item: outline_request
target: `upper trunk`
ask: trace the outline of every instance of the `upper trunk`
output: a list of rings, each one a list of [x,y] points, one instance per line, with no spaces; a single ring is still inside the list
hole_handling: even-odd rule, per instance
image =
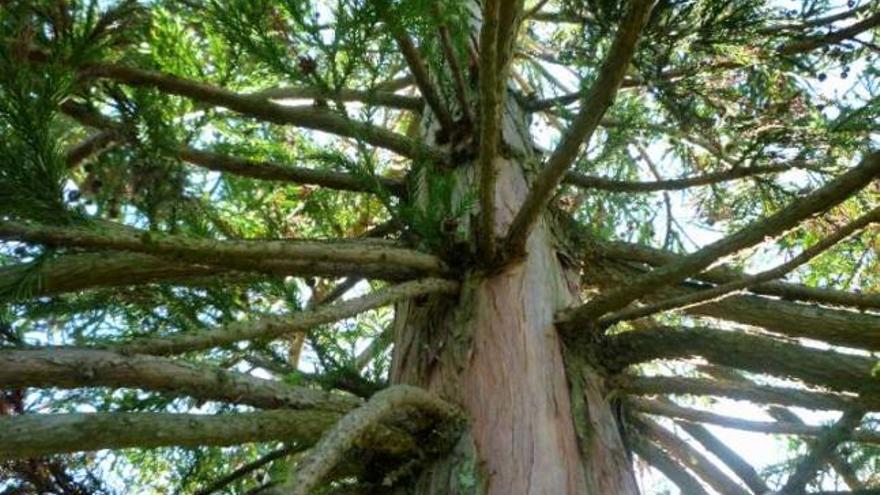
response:
[[[470,432],[455,454],[425,471],[419,485],[418,493],[563,494],[638,494],[629,457],[621,440],[613,413],[603,397],[601,377],[573,352],[567,353],[553,323],[555,312],[577,301],[578,276],[566,271],[557,254],[549,222],[541,221],[528,239],[526,256],[497,270],[470,270],[457,301],[440,298],[408,301],[398,306],[391,382],[419,385],[462,407],[470,419]],[[503,236],[527,193],[533,150],[525,114],[512,96],[505,107],[501,148],[506,156],[497,160],[495,235]],[[479,179],[476,165],[467,163],[455,171],[460,189],[475,191]],[[433,128],[426,124],[426,140],[431,140]]]

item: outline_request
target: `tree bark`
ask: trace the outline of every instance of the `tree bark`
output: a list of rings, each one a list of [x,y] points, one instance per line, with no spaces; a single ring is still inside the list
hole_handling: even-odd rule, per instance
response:
[[[414,490],[420,494],[638,494],[629,456],[620,437],[614,413],[604,397],[601,376],[571,348],[567,350],[554,325],[554,313],[576,301],[578,277],[565,269],[555,248],[557,242],[546,219],[541,219],[528,238],[525,256],[501,269],[468,273],[458,298],[440,297],[410,300],[398,305],[394,329],[394,348],[391,382],[420,386],[461,407],[468,419],[469,429],[450,456],[425,469]],[[496,237],[503,237],[527,194],[531,148],[524,111],[509,97],[500,122],[502,148],[508,152],[495,160],[494,228]],[[454,171],[463,190],[473,190],[479,178],[476,163]],[[477,213],[469,218],[476,224]]]

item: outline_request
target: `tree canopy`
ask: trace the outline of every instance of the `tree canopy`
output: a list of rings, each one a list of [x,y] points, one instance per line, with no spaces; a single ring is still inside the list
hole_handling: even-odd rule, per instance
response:
[[[468,420],[457,405],[425,390],[390,381],[395,308],[404,301],[455,300],[474,275],[495,274],[528,255],[530,234],[545,223],[556,237],[556,255],[573,277],[581,300],[556,314],[555,329],[603,374],[632,462],[658,470],[684,493],[792,493],[880,489],[880,230],[880,6],[877,2],[814,0],[538,0],[0,0],[0,494],[181,493],[383,493],[417,476],[430,461],[449,452]],[[760,473],[703,424],[782,436],[789,440],[789,455]],[[496,204],[501,159],[522,164],[529,187],[500,235]],[[749,401],[767,413],[763,421],[718,412],[724,400]],[[508,144],[522,132],[526,150]]]

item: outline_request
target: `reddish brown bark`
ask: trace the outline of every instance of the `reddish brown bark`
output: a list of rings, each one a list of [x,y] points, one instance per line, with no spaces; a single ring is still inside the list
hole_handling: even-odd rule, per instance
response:
[[[461,406],[470,419],[470,436],[478,459],[458,461],[475,466],[477,472],[465,473],[439,465],[425,471],[421,493],[554,494],[613,493],[617,494],[638,493],[628,457],[619,436],[614,416],[603,397],[601,380],[596,373],[581,363],[568,374],[562,341],[553,324],[555,312],[575,301],[577,278],[566,273],[554,248],[554,238],[546,222],[542,221],[528,238],[526,257],[496,273],[472,273],[456,300],[437,298],[400,304],[397,312],[392,382],[419,385]],[[499,158],[497,179],[495,225],[499,238],[506,231],[527,192],[523,162]],[[524,124],[516,104],[510,104],[504,117],[504,145],[525,154],[531,148],[519,138],[527,133],[514,132]],[[474,184],[472,167],[460,174],[463,183]],[[462,480],[476,480],[477,487],[461,485]]]

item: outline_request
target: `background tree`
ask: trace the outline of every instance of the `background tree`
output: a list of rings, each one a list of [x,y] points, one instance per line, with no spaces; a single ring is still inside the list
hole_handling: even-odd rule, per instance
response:
[[[4,493],[104,493],[123,482],[127,490],[185,493],[416,493],[421,494],[638,493],[633,463],[651,464],[687,493],[803,493],[840,479],[855,493],[877,491],[880,388],[874,353],[880,350],[880,199],[878,36],[877,2],[718,0],[547,1],[286,0],[0,1],[0,296],[4,305],[0,321],[0,471]],[[793,457],[762,474],[701,424],[791,436]],[[766,407],[770,422],[719,414],[705,397],[741,399]],[[835,412],[829,425],[802,418],[793,408]]]

